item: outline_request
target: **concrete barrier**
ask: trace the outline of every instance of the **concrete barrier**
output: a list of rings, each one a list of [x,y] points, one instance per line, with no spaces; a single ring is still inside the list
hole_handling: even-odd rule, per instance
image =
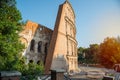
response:
[[[0,80],[20,80],[21,73],[17,71],[1,71],[0,74]]]

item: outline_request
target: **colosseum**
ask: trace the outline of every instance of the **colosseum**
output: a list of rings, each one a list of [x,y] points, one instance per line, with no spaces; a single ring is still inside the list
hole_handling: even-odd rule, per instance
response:
[[[75,16],[74,10],[73,10],[72,6],[68,0],[66,0],[64,3],[59,6],[58,12],[54,28],[54,30],[52,30],[47,27],[37,23],[31,21],[27,21],[26,26],[25,24],[24,29],[20,34],[20,40],[25,44],[25,48],[23,54],[27,59],[26,63],[28,63],[32,61],[36,63],[43,62],[45,67],[45,73],[49,73],[50,70],[59,69],[63,69],[66,71],[71,72],[71,71],[73,72],[78,70],[78,64],[77,57],[78,59],[77,52],[77,48],[76,33]]]

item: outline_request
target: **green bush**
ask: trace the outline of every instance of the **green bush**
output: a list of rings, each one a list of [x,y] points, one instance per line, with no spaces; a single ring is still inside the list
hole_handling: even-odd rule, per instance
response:
[[[21,58],[23,59],[20,59],[18,63],[14,66],[15,70],[17,70],[21,72],[22,74],[22,76],[33,75],[39,75],[43,73],[44,71],[44,66],[42,62],[41,62],[38,64],[34,63],[34,62],[26,64],[25,63],[25,58]]]

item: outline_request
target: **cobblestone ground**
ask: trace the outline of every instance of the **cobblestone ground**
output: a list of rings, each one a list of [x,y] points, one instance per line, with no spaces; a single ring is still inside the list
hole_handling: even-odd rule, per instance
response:
[[[115,71],[111,69],[101,68],[94,67],[84,66],[79,66],[79,68],[81,71],[80,72],[76,74],[71,76],[72,80],[102,80],[103,76],[108,75],[115,74],[116,72]]]

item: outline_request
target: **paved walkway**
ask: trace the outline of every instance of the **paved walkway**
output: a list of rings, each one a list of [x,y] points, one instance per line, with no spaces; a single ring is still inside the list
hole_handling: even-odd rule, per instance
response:
[[[101,80],[102,79],[104,75],[108,74],[115,73],[115,71],[111,69],[101,68],[91,67],[81,66],[79,67],[81,71],[75,75],[71,76],[72,80]]]

